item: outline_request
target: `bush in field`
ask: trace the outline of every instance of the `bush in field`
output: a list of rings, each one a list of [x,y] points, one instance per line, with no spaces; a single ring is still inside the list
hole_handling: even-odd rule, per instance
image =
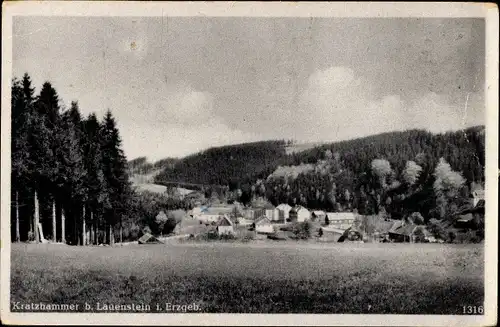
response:
[[[220,240],[235,240],[236,238],[234,234],[230,233],[222,233],[224,234],[220,234],[218,238]]]
[[[309,221],[304,221],[306,222],[302,222],[294,224],[292,228],[292,231],[297,239],[307,239],[311,237],[312,225],[313,224]]]
[[[247,242],[245,241],[250,241],[255,239],[255,234],[253,232],[249,231],[245,231],[245,232],[242,237],[241,240]]]
[[[325,219],[325,224],[327,227],[330,223],[328,216],[326,216]]]

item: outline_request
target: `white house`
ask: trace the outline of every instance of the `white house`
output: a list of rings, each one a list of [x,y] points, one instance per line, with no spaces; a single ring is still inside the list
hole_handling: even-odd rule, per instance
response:
[[[286,221],[286,219],[289,219],[289,213],[292,208],[290,205],[286,204],[281,204],[276,207],[277,211],[278,209],[278,213],[279,217],[278,220],[282,221]]]
[[[255,222],[255,230],[259,233],[272,233],[274,232],[274,228],[269,218],[265,217],[260,219]]]
[[[327,212],[326,215],[327,218],[330,226],[340,229],[346,229],[352,226],[355,220],[355,214],[351,212]]]
[[[310,219],[311,218],[311,214],[309,210],[302,206],[299,205],[294,207],[289,211],[289,218],[291,221],[302,222],[303,222]]]
[[[232,212],[234,208],[226,206],[221,206],[217,207],[213,206],[214,207],[198,207],[193,209],[191,214],[194,218],[206,223],[217,222],[220,218],[224,216],[229,216]]]
[[[224,234],[234,234],[234,231],[233,224],[230,219],[226,216],[222,216],[217,223],[217,232],[219,235]]]

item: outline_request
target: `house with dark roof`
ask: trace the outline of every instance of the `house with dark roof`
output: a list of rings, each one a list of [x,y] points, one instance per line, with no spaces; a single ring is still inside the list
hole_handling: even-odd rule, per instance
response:
[[[417,225],[416,225],[412,223],[406,223],[403,221],[396,221],[389,231],[388,233],[389,235],[390,240],[394,242],[411,242],[412,240],[412,235],[414,230],[416,229]]]
[[[216,225],[216,228],[217,232],[219,235],[224,234],[234,234],[234,230],[232,221],[226,216],[222,216],[218,221]]]
[[[412,242],[410,243],[419,242],[436,242],[435,237],[427,229],[424,225],[418,225],[411,223],[407,223],[403,221],[396,221],[388,233],[389,239],[394,242]]]

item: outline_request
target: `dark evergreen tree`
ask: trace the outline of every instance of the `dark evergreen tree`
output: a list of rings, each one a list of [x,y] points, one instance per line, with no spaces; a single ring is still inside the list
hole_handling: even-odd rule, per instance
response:
[[[100,141],[102,164],[103,174],[105,182],[105,192],[107,193],[109,201],[104,208],[104,215],[107,226],[107,240],[109,244],[114,244],[114,229],[116,224],[119,223],[121,228],[122,224],[122,219],[127,207],[127,197],[130,193],[130,184],[127,172],[127,162],[121,147],[121,139],[114,119],[110,111],[108,110],[101,125],[100,133],[101,143]]]

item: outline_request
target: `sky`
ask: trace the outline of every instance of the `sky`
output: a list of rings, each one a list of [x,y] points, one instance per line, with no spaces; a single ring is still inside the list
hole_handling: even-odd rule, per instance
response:
[[[322,142],[343,140],[387,132],[418,128],[441,132],[485,124],[485,27],[484,20],[473,18],[304,18],[207,17],[46,17],[15,17],[13,28],[13,75],[19,77],[28,71],[38,92],[44,81],[50,81],[66,106],[76,99],[84,116],[94,111],[101,118],[109,108],[115,117],[123,140],[123,148],[129,160],[144,155],[152,161],[167,157],[180,157],[214,146],[272,139],[293,139],[299,142]]]

